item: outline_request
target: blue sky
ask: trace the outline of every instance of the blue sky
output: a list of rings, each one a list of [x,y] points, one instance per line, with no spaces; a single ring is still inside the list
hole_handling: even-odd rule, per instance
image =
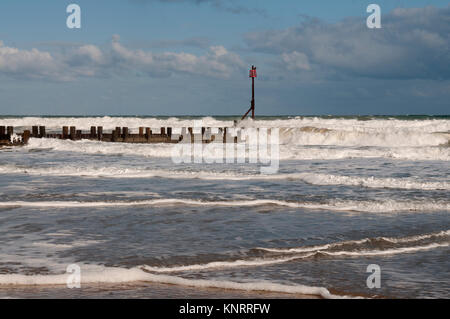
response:
[[[257,81],[257,114],[449,114],[450,86],[450,12],[448,1],[396,0],[376,1],[345,0],[341,1],[255,0],[240,1],[204,0],[62,0],[22,1],[3,0],[0,6],[0,114],[110,115],[223,115],[244,113],[248,107],[250,90],[247,69],[253,64],[257,65],[259,74]],[[372,2],[381,5],[383,29],[366,29],[366,6]],[[74,31],[66,27],[66,6],[76,2],[82,9],[82,28]]]

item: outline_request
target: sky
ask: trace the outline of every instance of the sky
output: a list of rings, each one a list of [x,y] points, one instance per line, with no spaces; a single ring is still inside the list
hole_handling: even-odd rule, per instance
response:
[[[256,93],[256,115],[285,115],[450,114],[450,1],[398,0],[320,0],[245,0],[70,0],[1,0],[0,5],[0,115],[237,115],[245,113],[249,106],[251,90],[248,69],[253,65],[257,66]],[[73,2],[81,7],[81,29],[69,29],[66,24],[67,16],[66,8]],[[366,7],[373,2],[381,7],[381,29],[368,29]]]

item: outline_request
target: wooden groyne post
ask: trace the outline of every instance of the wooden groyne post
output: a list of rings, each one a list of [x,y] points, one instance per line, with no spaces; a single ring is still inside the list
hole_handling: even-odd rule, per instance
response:
[[[30,138],[49,138],[67,140],[79,140],[83,139],[96,141],[109,142],[138,143],[152,144],[155,143],[177,143],[183,140],[183,135],[187,133],[190,135],[190,142],[194,143],[199,140],[202,143],[208,143],[221,140],[225,143],[238,143],[240,139],[235,135],[231,136],[227,128],[219,128],[217,133],[211,133],[211,128],[202,127],[198,132],[191,127],[182,129],[180,134],[176,134],[174,139],[173,127],[161,127],[158,133],[154,133],[150,127],[139,127],[138,133],[130,133],[129,127],[117,127],[108,133],[105,133],[102,126],[90,126],[90,130],[85,131],[77,129],[75,126],[63,126],[61,132],[47,131],[46,126],[40,126],[32,126],[31,130],[24,130],[23,132],[14,134],[14,127],[10,126],[0,126],[0,145],[22,145],[28,143]]]

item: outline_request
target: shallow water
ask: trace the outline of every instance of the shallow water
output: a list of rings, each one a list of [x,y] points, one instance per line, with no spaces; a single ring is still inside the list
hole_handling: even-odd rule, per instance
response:
[[[280,128],[280,168],[274,176],[260,174],[260,164],[174,164],[171,158],[173,145],[149,145],[32,139],[26,147],[0,150],[0,297],[147,297],[151,298],[184,296],[203,297],[289,297],[350,295],[408,298],[448,298],[450,294],[450,217],[449,138],[450,122],[449,118],[350,118],[283,117],[247,122],[247,126]],[[127,126],[134,131],[140,126],[192,126],[191,118],[10,118],[0,119],[0,125],[26,126],[42,124],[57,132],[64,125],[74,125],[85,130],[92,125],[103,125],[106,130],[118,126]],[[82,290],[65,289],[67,265],[75,263],[81,267]],[[366,267],[375,263],[381,267],[381,289],[368,289]],[[232,126],[232,118],[203,118],[205,126]]]

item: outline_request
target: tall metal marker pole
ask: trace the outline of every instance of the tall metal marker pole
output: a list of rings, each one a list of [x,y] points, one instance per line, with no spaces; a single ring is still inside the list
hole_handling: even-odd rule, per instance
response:
[[[252,119],[256,118],[255,117],[255,89],[254,85],[256,76],[257,78],[256,67],[252,65],[252,67],[249,72],[249,77],[252,78],[252,95],[251,106],[250,108],[242,118],[241,120],[245,119],[251,110],[252,112]]]

